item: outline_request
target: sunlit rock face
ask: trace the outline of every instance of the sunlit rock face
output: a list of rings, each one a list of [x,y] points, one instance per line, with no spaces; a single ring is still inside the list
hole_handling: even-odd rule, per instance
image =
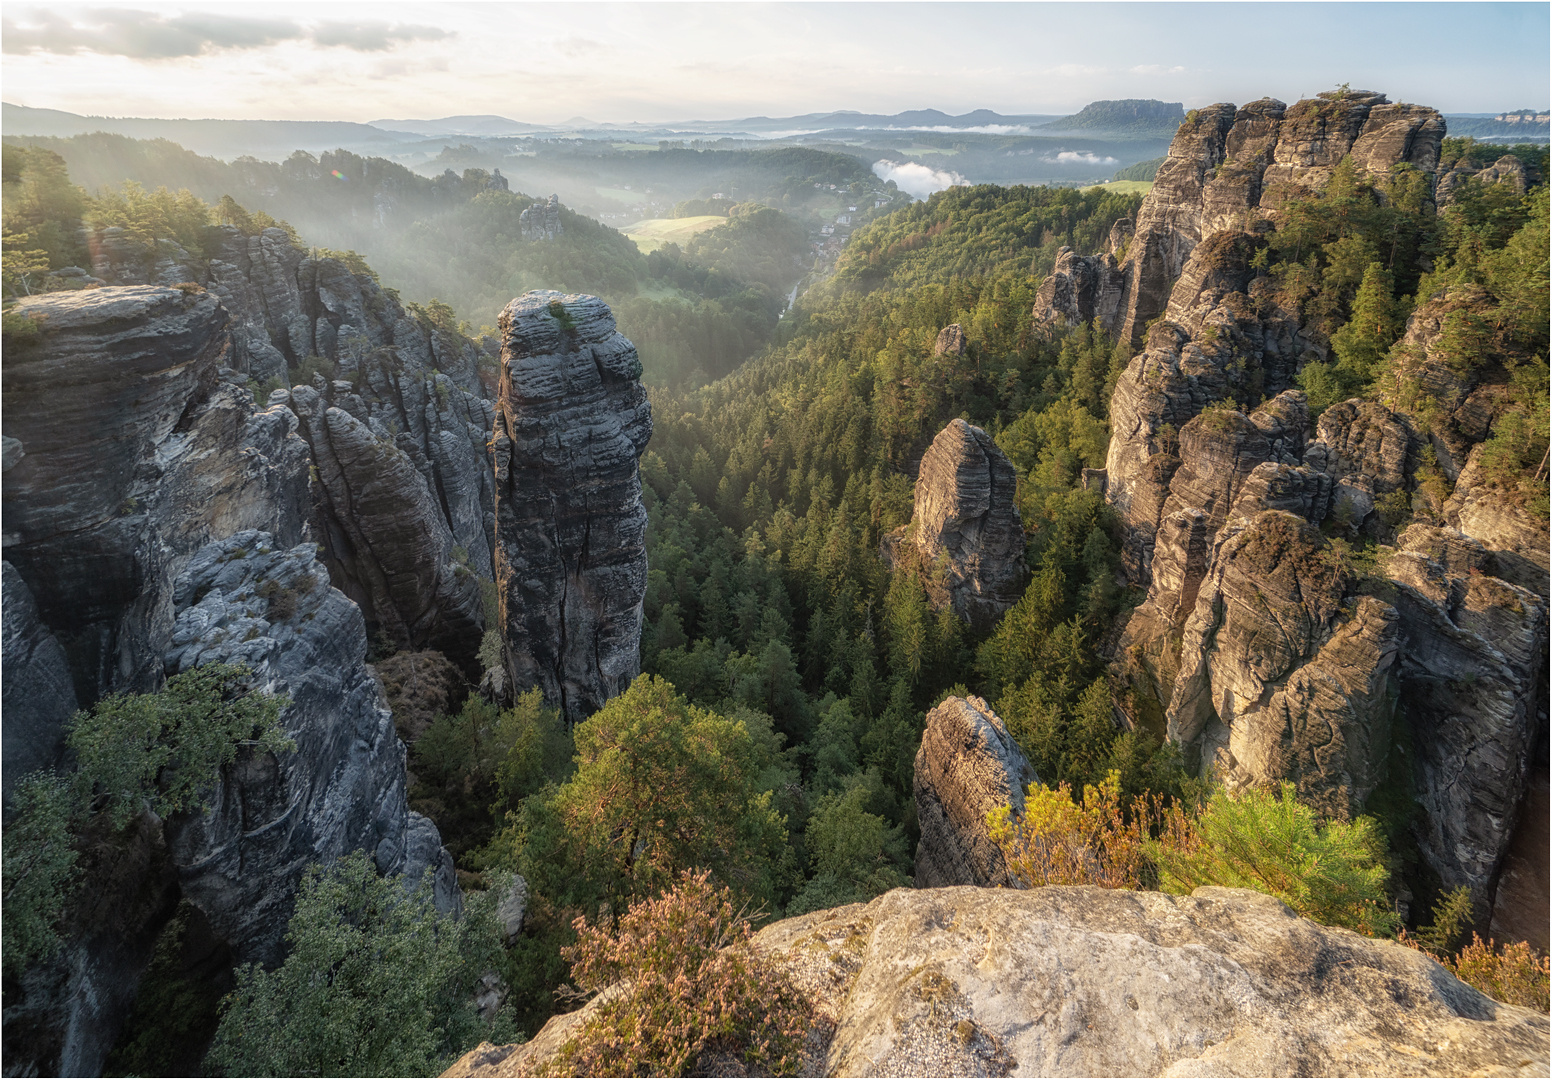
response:
[[[950,608],[978,632],[986,632],[1020,598],[1027,575],[1024,559],[1024,532],[1016,501],[1016,475],[1011,463],[985,431],[956,418],[939,433],[922,459],[914,494],[914,510],[910,530],[921,564],[923,581],[935,608]]]
[[[625,689],[640,669],[639,649],[647,575],[646,524],[638,466],[653,426],[636,347],[618,332],[608,306],[593,296],[534,291],[512,301],[500,314],[501,371],[492,444],[496,497],[495,559],[507,672],[516,688],[537,686],[575,723]]]

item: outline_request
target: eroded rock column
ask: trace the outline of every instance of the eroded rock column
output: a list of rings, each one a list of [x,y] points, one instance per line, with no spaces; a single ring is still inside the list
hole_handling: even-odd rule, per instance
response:
[[[495,558],[507,671],[517,688],[538,686],[572,723],[585,718],[628,685],[639,671],[639,647],[647,573],[645,511],[637,465],[651,434],[651,413],[634,344],[617,332],[611,310],[597,297],[535,290],[511,302],[500,315],[501,370],[493,438],[497,517]]]

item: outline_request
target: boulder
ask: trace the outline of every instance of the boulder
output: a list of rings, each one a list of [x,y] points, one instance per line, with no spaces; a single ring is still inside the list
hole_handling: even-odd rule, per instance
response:
[[[1000,719],[980,697],[962,698],[950,696],[928,713],[915,765],[914,794],[921,834],[915,858],[916,884],[923,888],[954,884],[1011,885],[1001,849],[987,835],[986,814],[1009,805],[1021,812],[1026,787],[1038,778]]]
[[[647,515],[642,502],[638,463],[653,429],[636,348],[616,330],[611,310],[597,297],[536,290],[510,302],[501,314],[501,373],[493,441],[496,512],[495,555],[507,673],[515,688],[541,687],[548,702],[559,705],[570,722],[580,721],[627,687],[640,668],[639,647],[647,573],[645,538]]]
[[[1022,521],[1015,502],[1016,477],[1012,464],[984,431],[956,418],[941,431],[923,456],[916,484],[911,534],[924,571],[928,595],[936,609],[948,607],[978,632],[985,632],[1020,598],[1027,576]]]
[[[1545,1075],[1549,1066],[1547,1016],[1493,1001],[1457,979],[1420,951],[1302,920],[1276,899],[1246,890],[1204,887],[1188,897],[1084,887],[1049,887],[1028,891],[959,887],[892,891],[869,902],[774,922],[755,937],[755,945],[787,969],[816,1007],[802,1074],[824,1076],[1266,1076]],[[480,1045],[443,1074],[450,1077],[532,1076],[597,1006],[592,1004],[551,1021],[522,1047]]]

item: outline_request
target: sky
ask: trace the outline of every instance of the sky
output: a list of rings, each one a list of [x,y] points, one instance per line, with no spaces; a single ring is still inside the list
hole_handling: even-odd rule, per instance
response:
[[[555,123],[579,116],[612,123],[793,115],[844,109],[884,113],[928,107],[956,114],[984,108],[1007,114],[1072,112],[1095,99],[1138,97],[1180,101],[1187,107],[1272,96],[1289,102],[1344,83],[1455,113],[1548,107],[1549,99],[1549,3],[689,3],[84,3],[7,1],[0,22],[0,97],[14,104],[109,116],[370,121],[490,113],[528,122]]]

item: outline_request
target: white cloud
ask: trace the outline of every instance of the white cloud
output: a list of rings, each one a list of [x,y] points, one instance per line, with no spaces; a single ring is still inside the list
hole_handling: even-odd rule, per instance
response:
[[[934,168],[915,162],[896,163],[881,159],[872,166],[873,172],[882,180],[895,182],[898,188],[918,199],[924,199],[934,192],[954,186],[968,186],[969,180],[956,172]]]
[[[1048,156],[1041,159],[1048,162],[1065,165],[1086,165],[1097,166],[1118,164],[1118,159],[1107,156],[1100,156],[1092,152],[1059,151],[1054,157]]]
[[[1170,66],[1156,64],[1135,65],[1129,69],[1131,73],[1141,75],[1168,75],[1184,73],[1187,69],[1182,65]]]
[[[453,36],[454,32],[431,26],[360,22],[324,21],[310,28],[296,21],[193,12],[170,15],[124,8],[97,8],[68,17],[45,9],[33,9],[18,19],[3,19],[3,52],[14,55],[38,53],[67,55],[85,52],[141,60],[162,60],[201,56],[225,50],[256,49],[296,40],[366,52],[386,51],[408,41],[441,39]]]

